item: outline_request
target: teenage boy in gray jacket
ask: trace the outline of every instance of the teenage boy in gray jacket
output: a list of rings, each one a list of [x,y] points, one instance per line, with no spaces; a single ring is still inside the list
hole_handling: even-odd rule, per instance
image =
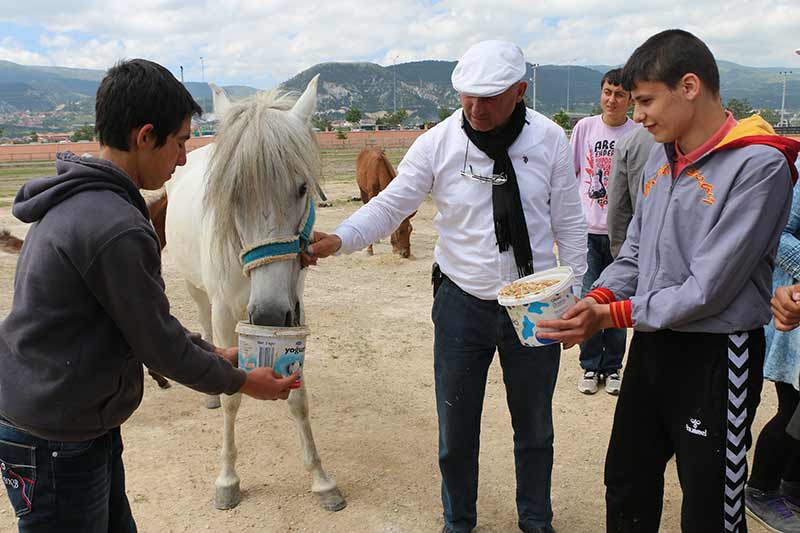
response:
[[[56,176],[29,181],[17,193],[12,213],[22,221],[32,223],[17,265],[12,310],[0,327],[0,472],[22,532],[78,531],[96,533],[137,531],[125,492],[120,426],[137,409],[143,394],[143,365],[198,391],[216,394],[241,392],[260,399],[286,399],[296,375],[281,379],[266,367],[246,373],[233,367],[237,348],[222,350],[191,336],[170,313],[161,272],[160,246],[139,189],[159,189],[186,160],[185,143],[190,135],[191,116],[202,111],[185,88],[164,67],[138,58],[113,66],[99,86],[96,99],[96,125],[101,147],[99,158],[82,158],[70,153],[59,154]]]
[[[682,30],[668,30],[650,38],[632,54],[623,71],[623,86],[632,92],[635,103],[634,119],[642,123],[664,147],[652,151],[643,171],[636,209],[620,254],[595,283],[593,291],[556,321],[540,322],[537,326],[562,330],[538,335],[572,345],[605,327],[631,327],[635,329],[614,421],[605,468],[608,532],[656,532],[660,526],[665,466],[674,454],[683,491],[682,530],[696,532],[746,532],[743,500],[750,430],[761,388],[765,344],[763,326],[770,318],[771,271],[780,233],[787,220],[799,142],[774,135],[772,128],[757,116],[738,123],[722,107],[719,95],[719,73],[712,54],[701,40]]]

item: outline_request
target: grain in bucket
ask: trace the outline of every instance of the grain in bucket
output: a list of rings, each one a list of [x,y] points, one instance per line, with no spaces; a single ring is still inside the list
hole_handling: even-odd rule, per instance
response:
[[[235,330],[238,335],[239,361],[239,367],[249,372],[255,368],[262,367],[272,368],[285,377],[303,368],[305,352],[305,341],[310,331],[305,327],[282,327],[260,326],[241,321],[237,325]],[[299,378],[290,388],[300,388],[300,378]]]
[[[498,302],[505,307],[514,326],[521,343],[527,346],[539,347],[558,342],[546,339],[539,339],[536,335],[536,323],[541,320],[559,319],[563,313],[578,301],[572,290],[575,276],[571,267],[556,267],[524,277],[502,288],[498,295]],[[542,329],[540,331],[551,331]]]

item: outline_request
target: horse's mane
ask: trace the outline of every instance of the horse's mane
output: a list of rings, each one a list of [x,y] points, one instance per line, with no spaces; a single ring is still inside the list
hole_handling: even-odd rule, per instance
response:
[[[313,194],[321,172],[321,167],[318,142],[309,125],[290,112],[295,100],[289,95],[272,91],[259,94],[233,105],[225,114],[217,133],[214,150],[210,162],[207,185],[203,202],[205,215],[213,213],[212,259],[221,261],[223,267],[230,267],[227,262],[238,255],[241,246],[236,226],[236,216],[246,224],[264,225],[264,213],[272,213],[279,224],[285,219],[286,199],[296,192],[293,187],[295,176],[305,176],[309,194]]]

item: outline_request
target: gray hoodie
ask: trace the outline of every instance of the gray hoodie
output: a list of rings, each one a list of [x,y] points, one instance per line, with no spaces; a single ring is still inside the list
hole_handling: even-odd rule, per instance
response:
[[[145,203],[133,181],[120,169],[108,161],[64,153],[58,155],[56,176],[32,180],[19,189],[12,212],[21,221],[32,223],[17,265],[12,310],[0,327],[0,414],[22,429],[41,438],[72,441],[92,439],[123,423],[138,408],[143,392],[143,363],[153,370],[200,392],[232,394],[241,388],[246,375],[215,354],[207,343],[193,341],[170,311],[161,274],[160,246],[149,219]]]

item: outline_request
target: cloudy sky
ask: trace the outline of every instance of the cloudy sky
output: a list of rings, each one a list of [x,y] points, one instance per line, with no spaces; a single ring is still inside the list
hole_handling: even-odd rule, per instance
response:
[[[385,65],[423,59],[456,60],[471,43],[488,38],[502,38],[515,41],[525,50],[528,61],[544,64],[621,64],[638,44],[657,31],[672,27],[686,28],[707,42],[717,58],[752,66],[776,66],[794,68],[800,74],[800,55],[793,54],[800,46],[800,0],[533,0],[415,0],[397,1],[335,0],[139,0],[132,2],[81,0],[0,0],[0,58],[18,63],[106,69],[119,58],[145,57],[163,64],[177,74],[182,64],[186,80],[213,81],[222,84],[245,84],[261,88],[270,87],[315,64],[330,61],[369,61]]]

